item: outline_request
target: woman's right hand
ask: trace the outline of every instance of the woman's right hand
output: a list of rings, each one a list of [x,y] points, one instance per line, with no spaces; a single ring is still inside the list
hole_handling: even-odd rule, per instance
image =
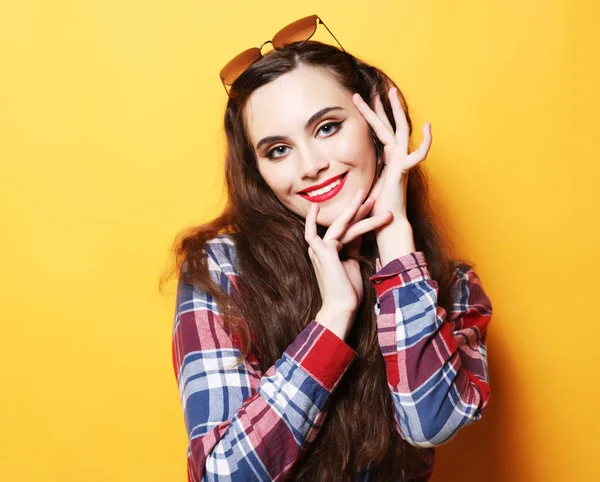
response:
[[[317,232],[317,221],[319,206],[314,202],[306,218],[305,238],[309,245],[308,253],[314,268],[322,300],[322,306],[316,319],[344,339],[351,327],[355,314],[364,294],[364,287],[359,262],[356,258],[359,254],[362,235],[390,222],[394,216],[390,211],[364,219],[373,208],[374,198],[368,197],[363,203],[364,190],[360,188],[351,204],[334,220],[321,240]],[[348,259],[341,261],[338,252],[346,245]]]

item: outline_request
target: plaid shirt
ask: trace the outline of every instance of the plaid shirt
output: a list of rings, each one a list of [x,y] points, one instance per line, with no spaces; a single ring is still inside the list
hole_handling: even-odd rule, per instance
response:
[[[251,356],[238,366],[234,366],[239,346],[222,324],[217,304],[210,294],[180,280],[178,285],[172,343],[172,361],[179,389],[188,438],[187,457],[188,481],[284,481],[293,464],[308,448],[317,435],[327,414],[327,401],[357,354],[345,341],[314,320],[308,323],[273,366],[262,373],[255,357]],[[379,342],[387,369],[388,384],[395,407],[396,429],[407,442],[430,450],[430,466],[419,480],[427,481],[433,470],[434,446],[448,442],[460,429],[480,419],[487,408],[490,392],[487,367],[486,330],[491,318],[492,306],[476,273],[466,264],[456,264],[457,282],[452,286],[453,308],[450,313],[437,306],[437,282],[431,279],[423,252],[417,251],[392,260],[383,267],[377,259],[377,271],[370,279],[377,293],[376,311]],[[219,235],[205,246],[212,278],[229,293],[236,282],[235,247],[229,235]],[[356,478],[362,481],[370,481],[368,465]]]

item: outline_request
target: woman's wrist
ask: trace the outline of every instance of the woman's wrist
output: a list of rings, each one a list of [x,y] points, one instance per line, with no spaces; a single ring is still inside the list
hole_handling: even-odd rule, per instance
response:
[[[388,225],[383,227],[376,232],[376,240],[381,264],[384,266],[390,261],[415,251],[415,246],[412,225],[404,218],[395,219]]]
[[[345,340],[350,329],[356,313],[345,309],[332,307],[330,308],[324,307],[316,314],[315,321],[324,326],[338,336],[340,339]]]

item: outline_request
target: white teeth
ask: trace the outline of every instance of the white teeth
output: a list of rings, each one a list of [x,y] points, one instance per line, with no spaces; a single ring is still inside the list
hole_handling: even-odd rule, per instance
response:
[[[324,194],[324,193],[328,192],[337,186],[341,183],[341,179],[338,179],[332,183],[320,189],[309,192],[308,195],[309,197],[313,197]]]

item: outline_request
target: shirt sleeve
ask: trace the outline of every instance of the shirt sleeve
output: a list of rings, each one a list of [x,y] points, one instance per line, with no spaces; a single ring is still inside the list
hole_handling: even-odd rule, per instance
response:
[[[490,395],[487,365],[487,330],[492,314],[492,305],[482,286],[481,281],[471,267],[463,263],[456,266],[457,281],[451,287],[453,306],[450,314],[437,304],[439,284],[431,278],[423,251],[417,251],[392,260],[383,267],[378,262],[378,270],[370,279],[374,284],[378,299],[377,314],[378,337],[386,365],[388,383],[395,406],[396,428],[404,439],[415,446],[430,447],[443,444],[453,438],[459,429],[480,419],[486,410]]]
[[[281,477],[291,470],[293,463],[304,453],[319,431],[329,408],[330,396],[358,353],[330,330],[313,320],[301,331],[275,364],[262,374],[254,356],[235,366],[235,359],[240,353],[239,347],[222,323],[217,304],[209,293],[183,282],[179,279],[172,343],[173,366],[178,385],[188,439],[187,454],[188,482],[213,481],[270,481]],[[218,253],[215,257],[208,251],[209,268],[214,280],[229,291],[231,284],[230,275],[225,274],[223,267],[231,268]]]

